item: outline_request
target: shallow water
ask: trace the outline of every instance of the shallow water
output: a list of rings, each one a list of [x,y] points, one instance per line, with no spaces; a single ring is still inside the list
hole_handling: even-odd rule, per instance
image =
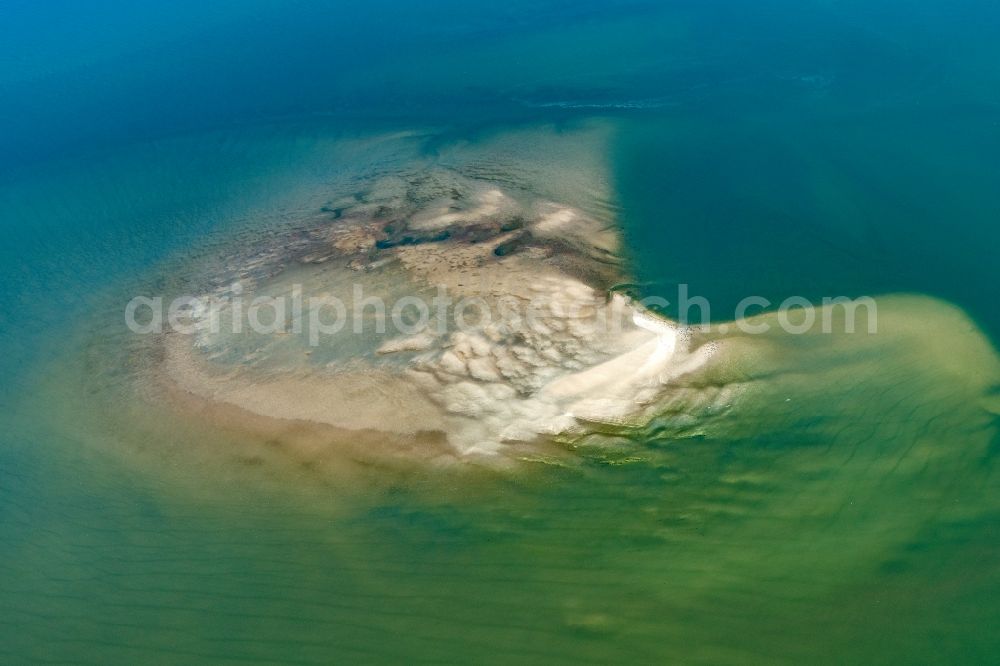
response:
[[[435,6],[427,15],[386,18],[385,6],[352,15],[309,8],[279,15],[292,34],[315,38],[303,53],[233,8],[192,33],[190,8],[181,7],[164,26],[165,44],[142,52],[129,68],[112,52],[91,53],[72,40],[46,51],[22,51],[20,71],[49,70],[50,78],[25,82],[2,69],[15,123],[3,139],[1,294],[0,572],[0,657],[5,661],[146,662],[510,661],[732,663],[991,663],[1000,644],[994,627],[1000,596],[997,388],[989,384],[998,324],[996,151],[995,8],[976,2],[948,5],[774,2],[753,10],[715,2],[696,9],[634,3],[620,10],[554,2],[507,10]],[[416,130],[425,159],[488,149],[500,163],[533,150],[511,138],[539,124],[569,135],[595,121],[614,128],[600,152],[604,191],[555,167],[581,158],[556,154],[536,174],[547,194],[590,203],[619,219],[642,291],[670,295],[681,281],[711,300],[714,320],[725,321],[743,295],[803,296],[921,293],[958,305],[984,333],[935,300],[898,305],[916,331],[888,347],[845,356],[819,338],[786,345],[747,405],[681,428],[653,428],[611,446],[577,442],[568,458],[539,456],[513,468],[435,468],[398,461],[314,461],[289,455],[283,433],[249,435],[236,424],[210,426],[150,401],[138,381],[146,357],[132,352],[121,317],[125,296],[147,287],[182,292],[190,277],[174,269],[311,216],[358,173],[403,159],[368,136]],[[68,59],[90,63],[95,81],[74,125],[48,99],[68,86],[58,73]],[[160,104],[134,71],[149,73],[163,90],[193,93],[190,103]],[[152,15],[122,15],[116,35],[149,28]],[[199,68],[179,63],[170,43],[189,39]],[[241,36],[231,18],[270,48],[235,51]],[[348,18],[356,29],[325,52],[318,46]],[[339,63],[347,73],[326,87],[315,82]],[[137,99],[129,116],[118,96]]]

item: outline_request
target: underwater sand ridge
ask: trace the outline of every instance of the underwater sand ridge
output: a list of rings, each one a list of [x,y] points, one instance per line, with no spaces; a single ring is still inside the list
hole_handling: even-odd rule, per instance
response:
[[[880,387],[888,376],[904,387],[910,377],[942,376],[912,400],[921,403],[937,393],[964,394],[966,405],[982,405],[989,414],[1000,371],[993,346],[960,310],[923,295],[888,295],[877,297],[877,334],[868,333],[865,310],[847,333],[846,311],[834,305],[808,309],[817,321],[830,321],[832,331],[783,332],[774,312],[749,318],[745,323],[769,325],[768,333],[748,335],[725,321],[702,330],[667,320],[621,292],[617,285],[632,283],[625,246],[599,167],[602,143],[585,147],[580,133],[543,133],[492,139],[476,147],[460,146],[406,168],[391,167],[354,180],[351,190],[330,200],[307,227],[246,234],[204,275],[205,297],[232,298],[237,284],[246,303],[258,296],[336,297],[349,304],[356,288],[391,305],[411,296],[429,302],[444,290],[453,301],[464,299],[484,305],[493,317],[480,325],[458,326],[452,310],[412,330],[379,332],[369,310],[362,309],[357,333],[352,323],[314,343],[292,328],[265,335],[201,330],[193,335],[166,333],[155,344],[152,380],[186,396],[180,411],[188,411],[192,401],[226,406],[265,419],[333,428],[329,446],[354,456],[400,445],[407,456],[453,462],[457,460],[509,462],[532,450],[569,450],[589,444],[781,430],[824,402],[815,392],[841,381]],[[506,141],[532,146],[521,151],[555,156],[543,166],[496,156]],[[424,453],[406,441],[437,442]],[[379,433],[396,444],[373,448]],[[534,317],[528,326],[523,313],[530,304]],[[799,393],[816,397],[807,408]],[[930,401],[922,410],[946,409]],[[466,310],[475,321],[477,307]]]

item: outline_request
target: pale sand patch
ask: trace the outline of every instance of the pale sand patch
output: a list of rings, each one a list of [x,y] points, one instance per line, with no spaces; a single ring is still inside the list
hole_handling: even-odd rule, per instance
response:
[[[415,347],[432,349],[413,358],[400,373],[376,367],[363,369],[267,372],[218,368],[198,356],[184,336],[166,335],[163,371],[174,385],[204,399],[229,404],[261,416],[330,425],[349,430],[374,430],[403,436],[432,431],[444,432],[457,455],[497,455],[513,444],[529,445],[544,437],[585,433],[589,422],[621,423],[635,416],[643,391],[660,387],[665,375],[692,371],[711,356],[703,349],[692,355],[671,326],[656,332],[633,326],[626,331],[589,330],[575,337],[571,327],[545,334],[519,332],[514,343],[508,338],[457,331],[443,339],[424,334],[389,342],[380,349],[385,354],[409,352]],[[571,283],[566,289],[552,291],[565,305],[574,290],[589,300],[591,296]],[[629,308],[620,296],[612,304]]]
[[[433,230],[442,229],[471,220],[480,220],[487,219],[501,212],[506,207],[511,208],[512,204],[503,192],[497,188],[490,188],[480,192],[475,198],[475,205],[457,210],[457,202],[451,199],[435,202],[410,219],[410,227],[417,230]]]
[[[214,372],[209,370],[208,362],[197,358],[187,339],[179,335],[166,335],[164,342],[165,354],[163,368],[168,378],[178,386],[205,399],[230,404],[260,415],[278,419],[311,421],[350,430],[374,429],[399,434],[413,434],[418,432],[443,430],[446,425],[439,410],[411,383],[389,372],[375,368],[361,373],[348,371],[262,375],[216,368]]]

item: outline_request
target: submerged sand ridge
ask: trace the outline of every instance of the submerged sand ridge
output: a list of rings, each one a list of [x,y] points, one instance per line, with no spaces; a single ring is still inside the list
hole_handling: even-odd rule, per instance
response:
[[[530,170],[509,169],[522,177],[498,178],[496,164],[486,180],[469,159],[444,155],[437,164],[373,175],[320,210],[316,222],[288,232],[266,233],[213,264],[204,297],[224,300],[219,331],[201,327],[192,335],[171,333],[161,336],[157,380],[186,395],[183,410],[194,400],[247,412],[259,418],[332,428],[328,447],[363,456],[382,432],[386,442],[436,442],[435,446],[405,445],[406,456],[454,460],[505,460],[558,443],[563,447],[706,436],[721,432],[778,430],[800,418],[798,396],[840,384],[886,388],[918,378],[921,389],[911,398],[929,418],[959,395],[966,404],[980,404],[985,415],[1000,379],[1000,364],[991,345],[960,311],[926,297],[878,298],[877,332],[870,332],[866,318],[856,322],[851,333],[836,305],[816,310],[816,322],[833,321],[833,329],[791,334],[778,328],[774,314],[753,318],[752,324],[771,323],[768,333],[746,334],[725,323],[701,331],[668,321],[612,288],[630,279],[615,216],[598,208],[559,201],[525,187]],[[258,298],[336,299],[348,305],[345,326],[313,337],[308,310],[265,335],[227,325],[241,315],[231,301],[237,295],[247,304]],[[401,314],[402,328],[389,321],[393,305],[412,298],[429,304],[427,321]],[[444,293],[451,304],[438,310],[433,301]],[[205,312],[194,312],[192,322],[205,324]],[[385,304],[383,316],[366,298]],[[941,392],[927,377],[942,376]],[[349,307],[360,293],[364,306]]]

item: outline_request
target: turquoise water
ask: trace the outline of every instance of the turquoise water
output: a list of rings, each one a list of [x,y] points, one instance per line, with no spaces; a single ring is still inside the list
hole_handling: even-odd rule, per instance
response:
[[[837,357],[819,342],[785,350],[783,373],[734,418],[681,438],[653,432],[620,448],[581,447],[570,466],[530,465],[503,472],[387,466],[318,470],[286,460],[278,436],[259,441],[156,410],[135,394],[120,308],[137,284],[176,287],[170,267],[261,230],[294,223],[326,203],[331,189],[385,156],[342,147],[343,138],[419,128],[428,159],[456,145],[480,146],[521,128],[543,125],[568,134],[594,118],[614,128],[605,155],[608,184],[641,290],[671,295],[679,282],[711,300],[714,320],[725,321],[743,296],[926,294],[960,307],[994,345],[1000,330],[994,255],[998,244],[998,10],[986,2],[628,3],[614,6],[556,2],[470,7],[456,2],[411,6],[386,0],[355,9],[269,3],[76,8],[70,3],[8,6],[0,33],[0,279],[0,372],[0,657],[6,662],[381,662],[420,659],[461,662],[876,663],[993,663],[1000,588],[996,385],[977,393],[966,364],[950,375],[940,357],[964,350],[929,324],[926,344],[910,341],[856,358]]]

